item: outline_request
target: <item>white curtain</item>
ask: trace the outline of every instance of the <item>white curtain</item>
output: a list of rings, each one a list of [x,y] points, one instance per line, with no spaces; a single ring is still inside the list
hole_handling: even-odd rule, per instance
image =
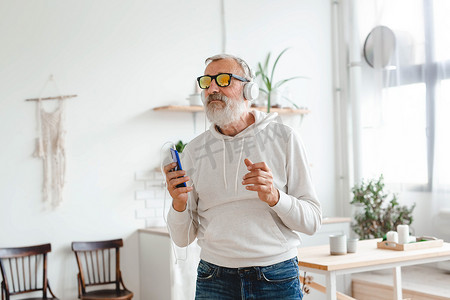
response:
[[[441,79],[437,88],[436,103],[436,118],[433,180],[432,189],[433,211],[433,216],[434,224],[438,232],[444,235],[448,242],[450,239],[450,74],[448,65],[442,63],[438,65],[438,78]],[[450,55],[450,39],[443,36],[436,37],[447,43],[446,47],[442,46],[442,49],[446,49],[448,55]],[[437,18],[436,21],[439,24],[447,22],[444,15],[440,15],[441,18]],[[447,4],[447,12],[450,11],[450,3]],[[438,12],[436,7],[436,14],[442,13],[442,11]]]
[[[429,226],[428,230],[450,241],[450,40],[448,32],[450,25],[448,14],[450,10],[450,1],[442,0],[375,0],[357,1],[353,0],[352,5],[359,36],[353,37],[360,41],[362,51],[360,88],[358,94],[359,107],[358,130],[354,130],[358,135],[354,139],[359,145],[360,152],[355,165],[361,178],[376,178],[382,173],[389,190],[407,195],[399,200],[405,204],[422,201],[415,209],[424,209],[420,212],[424,217],[422,227]]]

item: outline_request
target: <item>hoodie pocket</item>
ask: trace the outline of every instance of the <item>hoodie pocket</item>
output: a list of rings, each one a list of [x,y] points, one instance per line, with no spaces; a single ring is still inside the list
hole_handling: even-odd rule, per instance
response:
[[[235,210],[225,212],[225,208],[221,212],[217,212],[206,227],[203,244],[209,250],[215,253],[228,257],[261,257],[265,256],[276,255],[287,250],[287,241],[285,237],[278,227],[272,215],[265,209],[258,209],[258,207],[249,207],[245,205]]]
[[[273,235],[276,236],[280,243],[286,248],[287,240],[277,225],[276,222],[273,217],[268,211],[264,211],[264,212],[266,215],[266,217],[269,221],[269,227]]]

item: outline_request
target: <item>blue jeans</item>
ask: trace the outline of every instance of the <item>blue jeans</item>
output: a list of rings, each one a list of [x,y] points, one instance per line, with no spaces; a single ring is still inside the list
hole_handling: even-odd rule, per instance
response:
[[[301,300],[303,296],[299,279],[298,258],[292,258],[292,259],[272,265],[263,267],[230,268],[222,267],[201,260],[198,267],[197,272],[196,295],[195,299],[199,300],[252,299],[264,299],[271,300],[278,299]]]

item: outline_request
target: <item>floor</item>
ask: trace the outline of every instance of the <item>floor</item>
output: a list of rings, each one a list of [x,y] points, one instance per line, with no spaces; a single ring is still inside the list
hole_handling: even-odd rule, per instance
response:
[[[422,265],[402,267],[402,287],[404,290],[404,295],[412,299],[450,299],[450,269],[445,270],[437,268],[435,263]],[[370,295],[369,290],[375,290],[380,292],[384,289],[386,293],[392,295],[393,275],[392,270],[382,270],[355,274],[352,276],[353,286],[353,294],[356,299],[372,299],[363,295]],[[376,299],[381,299],[380,294],[378,294]],[[387,299],[393,299],[388,294]]]

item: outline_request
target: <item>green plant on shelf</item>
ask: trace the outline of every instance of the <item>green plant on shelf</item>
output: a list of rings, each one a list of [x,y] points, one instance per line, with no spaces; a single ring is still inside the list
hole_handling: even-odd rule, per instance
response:
[[[275,70],[279,61],[281,57],[289,48],[286,48],[278,55],[273,64],[269,68],[269,64],[271,53],[268,53],[265,60],[263,64],[260,61],[258,64],[258,68],[256,73],[256,77],[260,77],[263,84],[261,88],[260,86],[260,91],[267,96],[267,112],[269,113],[272,105],[271,101],[274,94],[283,85],[292,80],[301,78],[308,79],[308,77],[300,76],[296,76],[274,82],[274,76]],[[296,108],[300,108],[296,104],[286,97],[282,97],[286,100],[293,104]]]

